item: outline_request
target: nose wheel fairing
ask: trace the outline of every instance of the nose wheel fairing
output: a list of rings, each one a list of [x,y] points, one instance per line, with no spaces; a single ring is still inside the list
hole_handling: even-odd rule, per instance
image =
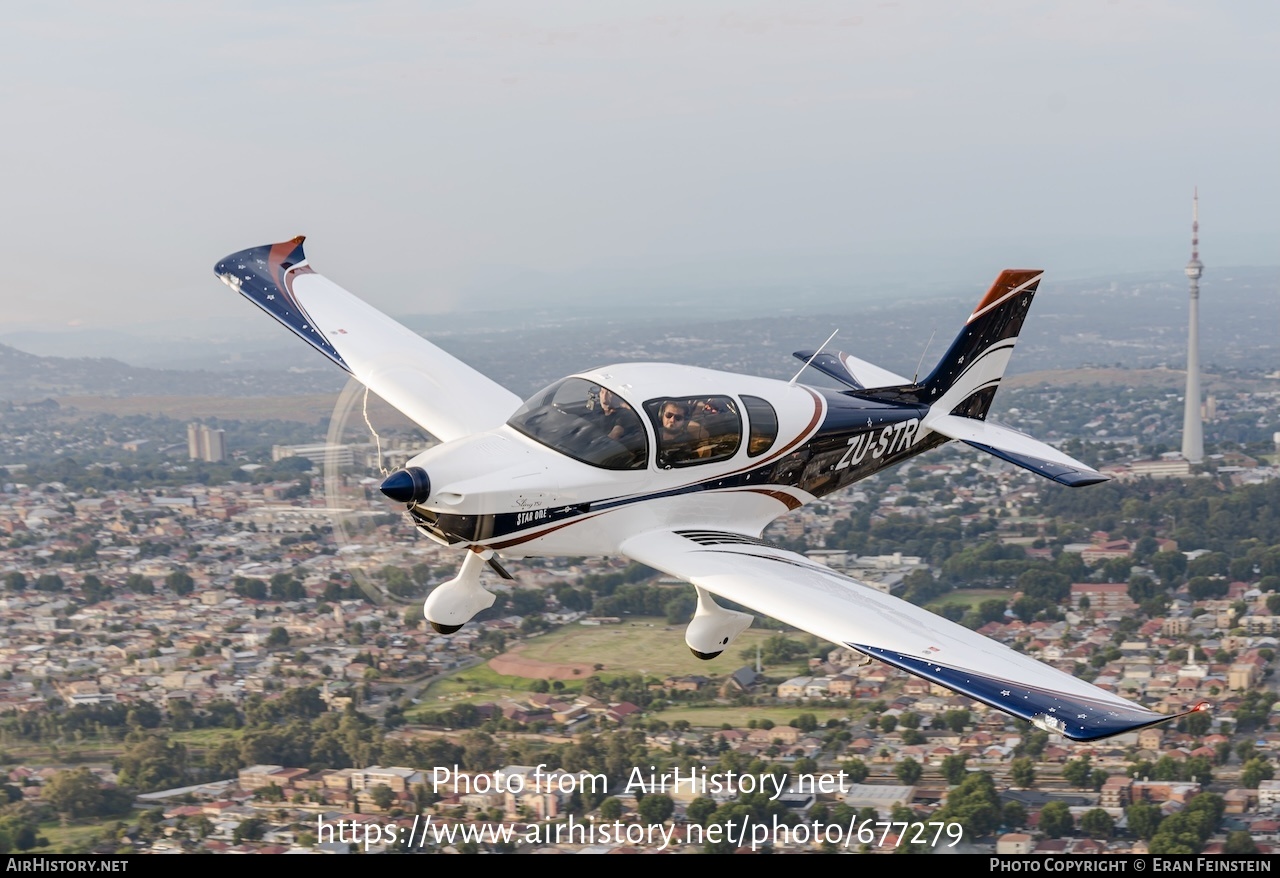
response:
[[[493,554],[491,550],[467,552],[457,577],[436,587],[428,596],[424,604],[424,617],[438,633],[447,634],[457,631],[479,612],[492,606],[497,597],[480,584],[480,573]]]

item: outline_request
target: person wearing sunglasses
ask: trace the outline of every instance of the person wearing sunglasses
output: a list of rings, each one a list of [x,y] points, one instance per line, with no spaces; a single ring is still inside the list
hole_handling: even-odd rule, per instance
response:
[[[658,416],[658,442],[659,462],[663,467],[707,456],[710,451],[708,432],[689,417],[689,407],[679,400],[667,400],[660,406]]]

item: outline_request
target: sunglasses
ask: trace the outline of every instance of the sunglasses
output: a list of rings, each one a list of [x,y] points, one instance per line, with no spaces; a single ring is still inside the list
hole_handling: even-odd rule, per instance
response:
[[[664,419],[671,419],[677,421],[682,421],[686,418],[683,414],[676,412],[664,412],[663,415]]]

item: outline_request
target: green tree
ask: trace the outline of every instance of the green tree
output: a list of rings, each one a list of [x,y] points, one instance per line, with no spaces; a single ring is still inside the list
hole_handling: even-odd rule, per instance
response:
[[[1208,711],[1198,711],[1186,715],[1179,724],[1186,733],[1196,737],[1202,737],[1209,733],[1213,718]]]
[[[35,590],[43,592],[59,592],[65,589],[65,583],[59,575],[54,573],[46,573],[38,577],[34,586]]]
[[[1016,800],[1010,800],[1004,804],[1002,812],[1004,825],[1010,828],[1020,828],[1026,825],[1028,815],[1026,807],[1020,802]]]
[[[953,732],[959,733],[964,731],[971,721],[971,712],[967,709],[952,709],[944,712],[942,717],[944,725]]]
[[[674,814],[674,801],[668,796],[661,793],[651,793],[642,797],[637,806],[637,812],[644,822],[650,824],[662,824]]]
[[[260,840],[266,828],[266,822],[262,817],[254,816],[239,823],[233,832],[233,843],[239,844],[247,840]]]
[[[1027,789],[1034,787],[1036,779],[1035,761],[1028,757],[1016,757],[1010,764],[1010,778],[1013,785],[1018,788]]]
[[[707,797],[699,797],[692,800],[686,808],[686,815],[690,822],[705,826],[708,820],[718,807],[714,799]]]
[[[1074,821],[1066,803],[1061,801],[1051,801],[1042,808],[1039,821],[1039,829],[1050,838],[1059,838],[1074,832]]]
[[[73,770],[58,771],[44,787],[43,795],[46,801],[59,813],[74,819],[98,815],[102,804],[102,782],[86,767],[80,767]]]
[[[1192,798],[1184,810],[1164,818],[1149,845],[1151,854],[1198,854],[1208,839],[1217,831],[1225,811],[1225,802],[1221,796],[1213,793],[1202,793]]]
[[[370,789],[370,796],[379,809],[386,811],[395,801],[395,793],[387,784],[379,784]]]
[[[1125,813],[1129,832],[1141,839],[1148,841],[1154,836],[1163,818],[1163,813],[1158,805],[1145,802],[1138,802],[1127,807]]]
[[[140,574],[135,573],[128,576],[125,581],[124,586],[125,591],[136,594],[151,595],[155,594],[155,589],[154,585],[150,579]]]
[[[174,594],[180,597],[190,594],[194,589],[195,584],[193,578],[183,569],[177,569],[170,573],[166,578],[166,585]]]
[[[1134,603],[1141,604],[1158,597],[1165,592],[1151,577],[1141,574],[1135,574],[1129,578],[1128,587],[1128,595]]]
[[[1115,829],[1114,819],[1102,808],[1094,808],[1084,813],[1081,818],[1081,830],[1090,837],[1096,839],[1109,839],[1114,835]]]
[[[861,784],[869,774],[869,768],[862,760],[855,757],[842,762],[840,768],[847,773],[847,778],[850,783]]]
[[[1245,788],[1257,789],[1261,781],[1274,779],[1274,769],[1270,762],[1260,757],[1252,757],[1242,767],[1240,775],[1241,783]]]
[[[894,769],[894,774],[902,784],[910,786],[916,784],[923,773],[923,769],[917,761],[909,756],[903,759]]]
[[[808,733],[815,731],[818,727],[818,722],[816,716],[811,713],[801,713],[789,724],[803,732]]]
[[[1149,565],[1165,586],[1169,587],[1177,583],[1187,568],[1187,558],[1181,551],[1162,551],[1156,553],[1151,557]]]
[[[1044,602],[1048,604],[1058,604],[1069,598],[1071,580],[1064,573],[1033,569],[1024,572],[1018,576],[1017,585],[1027,598]]]
[[[1003,818],[1003,808],[992,776],[986,771],[974,771],[968,773],[959,785],[949,791],[945,805],[929,819],[958,822],[963,826],[967,838],[988,835],[999,827]]]
[[[173,787],[183,786],[187,780],[187,751],[182,745],[169,742],[157,735],[138,733],[141,737],[130,742],[116,762],[116,767],[120,783],[146,792]]]
[[[1223,847],[1223,854],[1228,855],[1250,855],[1259,853],[1257,846],[1248,830],[1237,830],[1229,833]]]
[[[607,797],[600,805],[599,809],[601,818],[607,821],[615,821],[621,818],[623,811],[623,806],[621,801],[615,797]]]
[[[1088,756],[1069,761],[1063,766],[1062,773],[1063,778],[1074,788],[1088,788],[1091,777],[1092,769]]]
[[[84,576],[81,587],[83,597],[87,604],[94,604],[111,597],[112,593],[111,588],[105,585],[102,580],[92,573],[88,573]]]
[[[959,754],[952,754],[944,757],[940,766],[941,772],[949,784],[956,785],[962,781],[967,773],[966,765],[967,757]]]

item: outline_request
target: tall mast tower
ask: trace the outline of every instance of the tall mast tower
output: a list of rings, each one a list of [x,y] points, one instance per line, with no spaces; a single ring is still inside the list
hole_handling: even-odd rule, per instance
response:
[[[1189,327],[1183,433],[1182,456],[1191,463],[1201,463],[1204,457],[1203,434],[1201,415],[1201,399],[1198,330],[1199,282],[1203,269],[1198,253],[1198,186],[1193,196],[1192,256],[1184,271],[1189,281],[1190,304],[1189,309]]]

